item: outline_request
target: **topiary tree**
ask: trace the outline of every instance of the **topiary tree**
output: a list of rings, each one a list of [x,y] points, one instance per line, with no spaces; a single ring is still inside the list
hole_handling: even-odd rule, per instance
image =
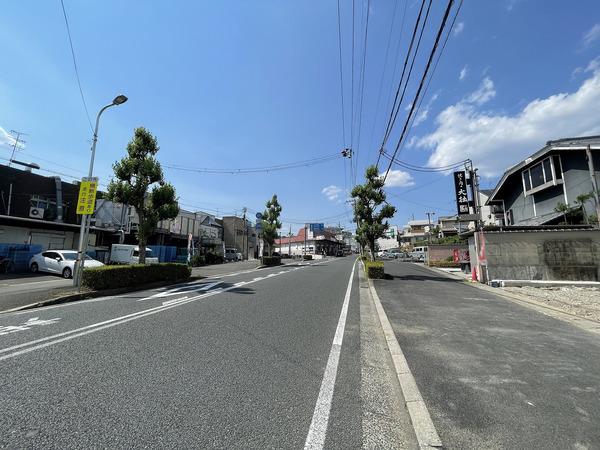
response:
[[[179,208],[174,187],[170,184],[165,182],[161,166],[154,156],[160,150],[156,139],[146,128],[141,127],[134,130],[134,136],[127,146],[127,156],[112,165],[115,177],[109,182],[107,198],[113,201],[133,206],[136,210],[139,220],[137,235],[139,246],[139,262],[144,265],[145,261],[147,240],[160,220],[174,219],[179,214]]]
[[[351,195],[354,200],[354,220],[357,224],[357,237],[368,245],[370,252],[371,259],[375,260],[375,241],[383,236],[390,224],[384,219],[392,218],[396,211],[396,208],[386,203],[386,195],[383,189],[384,185],[383,177],[380,177],[376,166],[369,166],[366,171],[364,184],[355,186],[351,191]]]
[[[268,249],[268,255],[272,256],[274,242],[278,235],[278,231],[282,225],[279,219],[282,209],[278,201],[276,193],[274,194],[271,200],[266,203],[266,209],[263,214],[262,221],[262,237]]]

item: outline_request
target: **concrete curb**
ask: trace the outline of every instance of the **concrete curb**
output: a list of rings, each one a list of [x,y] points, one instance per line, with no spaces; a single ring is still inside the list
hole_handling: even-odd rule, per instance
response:
[[[201,276],[193,276],[188,279],[174,282],[167,281],[157,282],[136,286],[103,290],[74,293],[60,296],[21,306],[4,311],[0,311],[0,315],[8,313],[32,309],[47,306],[69,303],[82,300],[107,296],[111,296],[140,291],[179,284],[206,278]]]
[[[538,302],[530,300],[527,298],[514,293],[509,293],[504,291],[499,288],[492,287],[478,282],[472,282],[467,280],[463,277],[452,274],[439,269],[426,266],[421,266],[431,271],[461,281],[467,285],[477,289],[489,292],[505,298],[505,299],[553,317],[573,324],[585,330],[598,334],[600,334],[600,322],[573,314],[562,310],[558,308]]]
[[[420,449],[442,448],[443,446],[415,380],[389,321],[373,284],[371,280],[367,278],[370,293],[377,312],[380,323],[383,330],[388,349],[391,355],[398,380]]]

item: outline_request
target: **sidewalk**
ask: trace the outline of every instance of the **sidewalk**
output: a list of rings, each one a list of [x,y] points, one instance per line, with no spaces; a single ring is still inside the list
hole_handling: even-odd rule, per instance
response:
[[[599,437],[597,424],[600,419],[600,394],[596,388],[600,383],[600,341],[598,336],[571,324],[505,299],[496,288],[481,289],[437,271],[412,264],[386,262],[386,271],[392,278],[372,281],[445,448],[596,448]]]

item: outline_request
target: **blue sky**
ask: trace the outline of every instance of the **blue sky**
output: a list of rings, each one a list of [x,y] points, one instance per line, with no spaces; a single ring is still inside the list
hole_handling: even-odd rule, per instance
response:
[[[106,183],[111,175],[111,163],[121,158],[136,126],[146,126],[160,141],[159,161],[190,167],[233,168],[274,165],[332,154],[350,145],[351,65],[351,1],[341,0],[343,68],[346,138],[342,136],[341,105],[336,2],[247,1],[103,2],[65,0],[82,83],[92,121],[98,109],[120,92],[130,97],[125,105],[108,110],[102,118],[95,173]],[[600,5],[597,1],[465,0],[455,27],[400,158],[414,164],[439,166],[469,157],[481,171],[483,187],[492,187],[503,170],[537,150],[549,139],[600,132]],[[60,1],[34,2],[4,1],[0,18],[0,49],[4,59],[0,76],[0,158],[11,156],[5,131],[16,129],[30,134],[19,158],[37,162],[45,169],[79,177],[87,171],[91,133],[76,83]],[[174,183],[184,208],[240,214],[242,206],[259,211],[274,192],[280,196],[285,227],[311,219],[350,226],[345,190],[352,186],[348,163],[341,158],[321,165],[259,175],[200,174],[165,169],[166,178]],[[361,127],[354,121],[354,147],[360,174],[374,161],[389,112],[391,84],[396,82],[420,1],[406,2],[403,36],[400,32],[405,4],[391,1],[371,0]],[[452,214],[452,178],[443,174],[408,173],[395,168],[387,190],[398,211],[392,223],[400,225],[431,210],[439,215]],[[366,1],[356,0],[355,89],[359,83]],[[422,47],[428,51],[444,5],[435,1]],[[420,53],[408,94],[413,97],[426,52]],[[389,143],[395,142],[404,119],[406,100]],[[394,23],[387,62],[385,57],[392,19]],[[392,74],[396,54],[400,54],[396,72]],[[356,118],[360,96],[355,92]]]

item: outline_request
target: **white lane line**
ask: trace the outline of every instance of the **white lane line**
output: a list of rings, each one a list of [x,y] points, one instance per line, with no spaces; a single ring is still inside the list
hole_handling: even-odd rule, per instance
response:
[[[353,265],[337,326],[324,374],[308,434],[305,443],[304,449],[323,449],[325,441],[335,384],[345,328],[347,314],[356,264],[356,261]]]
[[[7,284],[4,286],[11,286],[9,287],[20,286],[27,286],[32,284],[49,283],[54,283],[61,282],[70,285],[69,283],[65,283],[65,279],[58,279],[56,280],[50,280],[33,282],[29,282],[12,284]]]
[[[405,357],[379,298],[372,281],[369,278],[368,282],[373,302],[377,312],[393,363],[400,386],[411,420],[420,449],[442,448],[442,443],[431,418],[429,412]]]
[[[179,299],[174,299],[167,304],[158,306],[101,322],[64,332],[5,348],[0,349],[0,353],[8,353],[0,357],[0,361],[14,357],[69,340],[124,323],[161,312],[166,310],[204,298],[212,296],[235,289],[238,287],[234,285],[229,287],[218,289],[194,297]],[[249,284],[263,280],[262,276],[261,278],[246,282]]]

